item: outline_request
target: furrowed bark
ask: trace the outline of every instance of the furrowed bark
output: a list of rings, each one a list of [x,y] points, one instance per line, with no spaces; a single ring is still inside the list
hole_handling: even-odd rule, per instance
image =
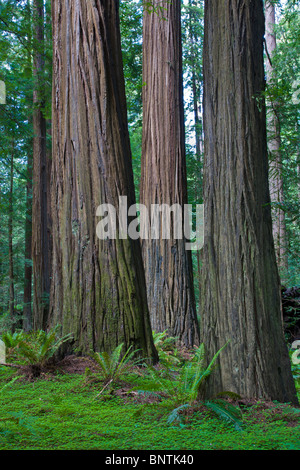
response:
[[[262,0],[247,1],[235,0],[228,2],[215,0],[206,2],[205,15],[204,71],[205,153],[204,173],[205,235],[201,305],[202,333],[207,353],[212,357],[227,341],[231,341],[221,354],[220,365],[209,379],[206,394],[210,397],[221,391],[230,390],[243,396],[297,403],[296,393],[287,349],[284,338],[281,312],[280,287],[272,235],[272,226],[268,180],[268,167],[266,133],[266,117],[264,101],[262,94],[265,85],[263,59],[264,18]]]
[[[135,197],[127,117],[119,25],[118,1],[98,0],[58,0],[53,3],[54,68],[52,133],[53,139],[52,210],[53,224],[53,278],[51,294],[51,324],[62,323],[64,333],[73,332],[77,350],[83,352],[93,350],[110,352],[121,342],[127,347],[140,348],[143,355],[154,361],[158,358],[153,342],[146,296],[145,280],[139,240],[119,239],[100,240],[95,232],[99,220],[96,216],[97,207],[101,204],[111,204],[119,214],[119,196],[127,196],[129,206],[135,203]]]
[[[140,202],[145,205],[150,213],[152,204],[173,206],[178,203],[182,208],[188,203],[185,154],[182,61],[180,1],[158,2],[165,9],[159,13],[144,11],[143,66],[143,134],[141,172]],[[147,292],[152,328],[160,332],[167,330],[170,335],[178,337],[181,342],[190,347],[199,342],[199,332],[195,306],[191,253],[185,249],[186,239],[175,239],[175,224],[171,220],[171,238],[164,240],[164,238],[143,240],[143,255],[147,285]]]

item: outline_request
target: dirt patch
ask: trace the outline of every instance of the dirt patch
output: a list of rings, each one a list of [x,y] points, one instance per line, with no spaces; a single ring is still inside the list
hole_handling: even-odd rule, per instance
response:
[[[95,363],[91,358],[87,357],[81,357],[73,355],[69,355],[71,356],[67,356],[55,365],[56,370],[59,372],[69,374],[84,374],[87,368],[93,373],[99,372],[99,369]]]
[[[245,419],[249,419],[253,423],[268,423],[276,421],[284,421],[288,427],[294,427],[299,426],[300,422],[300,408],[292,407],[288,404],[274,402],[266,400],[252,399],[242,398],[238,400],[234,400],[228,399],[227,401],[234,405],[239,406]]]
[[[91,358],[87,357],[80,357],[74,355],[70,356],[67,356],[63,359],[59,361],[55,361],[53,360],[44,365],[34,364],[25,364],[21,365],[13,364],[6,364],[6,366],[18,370],[27,380],[32,381],[40,377],[46,378],[50,376],[54,376],[58,374],[76,374],[83,375],[87,368],[93,373],[100,372],[95,363]]]
[[[122,388],[114,390],[114,394],[122,399],[125,403],[130,401],[135,403],[142,404],[160,403],[166,396],[164,393],[160,392],[140,391],[131,389],[126,387],[122,387]]]

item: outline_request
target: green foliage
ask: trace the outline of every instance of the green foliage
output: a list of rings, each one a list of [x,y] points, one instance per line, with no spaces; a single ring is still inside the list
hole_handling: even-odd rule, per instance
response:
[[[168,336],[167,330],[163,332],[157,332],[153,331],[153,338],[155,347],[158,353],[160,363],[166,366],[179,365],[181,361],[178,355],[178,352],[175,346],[177,338]]]
[[[216,360],[227,344],[224,345],[214,356],[207,366],[205,364],[206,359],[205,355],[204,344],[201,344],[196,350],[194,356],[191,360],[184,363],[182,367],[179,368],[178,375],[174,381],[174,371],[166,365],[163,369],[164,373],[163,375],[168,378],[167,382],[163,380],[161,370],[160,370],[153,366],[148,365],[147,368],[154,382],[160,384],[164,389],[164,390],[176,403],[181,404],[189,403],[191,405],[197,400],[199,396],[203,394],[206,379],[210,376],[214,368]]]
[[[18,362],[29,364],[32,375],[38,377],[43,369],[48,366],[50,361],[54,361],[55,356],[63,345],[64,344],[72,340],[72,334],[68,334],[61,337],[59,334],[60,326],[59,324],[48,332],[41,330],[27,334],[22,331],[13,333],[7,332],[2,335],[3,341],[8,349],[9,356]]]
[[[27,335],[26,339],[22,339],[19,343],[19,347],[20,355],[30,364],[37,367],[41,368],[45,366],[54,356],[59,350],[63,344],[72,340],[72,334],[68,334],[61,337],[57,335],[61,327],[58,325],[48,332],[41,330],[37,332],[30,335]]]
[[[36,422],[35,418],[27,418],[22,411],[18,413],[10,413],[9,417],[5,419],[0,419],[0,421],[7,423],[8,422],[12,422],[16,424],[17,428],[17,437],[20,432],[25,432],[25,434],[32,436],[37,436],[38,432],[35,423]],[[15,434],[9,432],[7,429],[3,431],[0,431],[0,435],[2,434],[5,436],[10,436]]]
[[[213,357],[207,366],[204,344],[201,344],[196,350],[193,358],[189,361],[185,362],[183,366],[179,368],[178,375],[174,376],[174,371],[166,365],[168,369],[168,374],[162,374],[160,370],[152,366],[148,366],[148,370],[153,380],[154,387],[160,387],[171,401],[172,406],[176,405],[168,415],[167,420],[168,424],[178,424],[183,427],[183,412],[196,406],[200,403],[214,412],[222,419],[233,424],[237,430],[241,430],[241,413],[239,408],[232,405],[227,401],[217,397],[213,400],[205,401],[201,401],[201,398],[204,394],[205,383],[207,379],[212,373],[215,367],[217,359],[228,343],[226,343]],[[230,396],[230,391],[225,394]]]
[[[172,410],[170,414],[168,415],[167,419],[167,423],[170,424],[180,424],[178,425],[182,426],[182,417],[181,412],[186,409],[190,407],[190,405],[188,404],[183,404],[185,405],[180,405],[180,406]]]
[[[6,349],[6,354],[9,359],[16,359],[18,354],[18,349],[21,342],[25,339],[25,335],[23,331],[21,330],[22,331],[17,331],[13,333],[9,331],[3,333],[1,338],[5,345]]]
[[[296,363],[295,364],[292,357],[295,353],[295,349],[291,349],[289,352],[291,363],[291,367],[292,373],[295,383],[296,389],[298,394],[300,394],[300,364]],[[296,357],[300,357],[300,353],[299,355]]]
[[[223,420],[233,425],[237,431],[242,431],[243,428],[242,415],[241,411],[239,407],[235,406],[224,400],[218,399],[213,399],[215,400],[205,402],[205,406],[211,410]]]
[[[25,336],[24,332],[22,330],[11,333],[13,332],[8,331],[2,334],[2,340],[8,350],[13,350],[17,348],[22,340],[24,340]]]
[[[181,449],[191,450],[284,450],[295,449],[299,450],[300,415],[291,406],[266,402],[246,403],[243,409],[243,432],[242,437],[233,425],[228,425],[206,406],[187,407],[177,410],[179,419],[171,425],[167,422],[170,412],[170,401],[165,398],[152,402],[138,394],[125,396],[110,391],[110,400],[93,400],[96,385],[82,388],[82,375],[65,373],[40,379],[33,384],[27,381],[19,380],[7,388],[1,395],[0,450],[133,450],[158,450],[177,451]],[[142,387],[151,381],[148,375],[136,371],[126,376],[128,386]],[[14,371],[0,366],[0,389],[12,379]],[[18,423],[17,419],[12,419],[12,414],[16,414],[31,427],[31,431]]]
[[[0,394],[2,394],[4,390],[12,386],[21,376],[17,376],[15,377],[6,384],[0,388]]]
[[[122,343],[114,349],[112,353],[110,354],[106,352],[95,352],[92,356],[96,362],[103,377],[106,383],[116,381],[123,375],[127,372],[135,365],[140,364],[141,359],[134,359],[137,354],[139,350],[132,351],[132,347],[128,348],[128,349],[122,357],[122,351],[124,344]]]
[[[280,147],[282,160],[281,165],[281,170],[283,178],[283,185],[284,199],[273,205],[279,206],[284,213],[287,233],[288,271],[279,273],[287,286],[299,285],[300,280],[299,276],[300,242],[300,207],[299,192],[300,160],[299,156],[300,142],[299,138],[300,84],[300,3],[290,0],[283,4],[277,1],[276,9],[279,20],[275,28],[277,43],[275,53],[272,58],[273,76],[267,87],[267,95],[268,111],[275,110],[279,121],[281,142]],[[268,139],[275,138],[269,131]],[[270,161],[274,160],[274,155],[270,154]]]
[[[204,344],[201,344],[197,349],[195,353],[194,359],[186,364],[183,368],[184,386],[184,390],[189,398],[189,402],[192,402],[197,399],[197,397],[203,393],[206,379],[210,376],[214,369],[216,361],[220,354],[224,350],[228,343],[226,343],[223,347],[222,346],[213,357],[207,366],[204,365],[206,360],[205,353]]]
[[[10,422],[17,423],[18,431],[22,430],[28,432],[32,435],[36,434],[36,430],[33,425],[34,418],[29,419],[25,417],[23,412],[19,412],[17,413],[9,413],[9,416],[6,418],[0,418],[0,423],[3,422],[5,423]],[[6,384],[0,388],[0,396],[7,389],[13,385],[21,376],[16,376]],[[1,441],[1,436],[6,438],[12,434],[7,427],[3,429],[0,428],[0,439]]]

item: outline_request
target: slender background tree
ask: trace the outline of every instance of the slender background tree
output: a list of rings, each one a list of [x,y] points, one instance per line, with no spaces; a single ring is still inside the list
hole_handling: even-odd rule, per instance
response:
[[[50,292],[51,262],[50,232],[49,221],[50,177],[50,163],[47,159],[47,125],[45,111],[45,62],[45,9],[44,0],[34,0],[33,5],[33,38],[34,42],[33,57],[33,75],[34,79],[33,100],[33,179],[32,212],[32,247],[33,269],[33,283],[34,287],[33,306],[34,325],[35,329],[45,329],[48,321]]]
[[[283,175],[282,160],[282,152],[281,135],[279,113],[279,104],[277,100],[271,98],[267,115],[268,121],[268,146],[270,154],[270,170],[269,177],[271,201],[273,205],[272,209],[273,221],[273,235],[274,239],[276,256],[279,269],[283,273],[287,273],[288,269],[287,242],[285,213],[282,207],[284,203]],[[266,0],[265,5],[266,33],[265,38],[267,55],[266,62],[267,80],[269,85],[272,86],[272,82],[276,82],[275,72],[273,66],[273,58],[276,48],[276,18],[275,3]]]

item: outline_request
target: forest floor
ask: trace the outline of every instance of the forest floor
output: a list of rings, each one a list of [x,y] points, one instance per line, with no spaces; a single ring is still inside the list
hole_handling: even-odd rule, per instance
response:
[[[174,407],[174,402],[161,391],[159,383],[153,393],[153,380],[138,369],[132,371],[114,384],[104,385],[93,364],[88,358],[78,358],[72,357],[64,360],[55,372],[43,374],[38,379],[30,380],[22,375],[10,385],[11,380],[19,374],[16,370],[0,366],[0,398],[1,402],[0,419],[0,450],[150,450],[154,451],[236,450],[300,450],[300,409],[286,404],[256,400],[251,401],[241,400],[237,403],[242,415],[242,426],[238,430],[231,424],[221,420],[201,403],[187,409],[182,415],[181,420],[170,425],[167,418]]]

